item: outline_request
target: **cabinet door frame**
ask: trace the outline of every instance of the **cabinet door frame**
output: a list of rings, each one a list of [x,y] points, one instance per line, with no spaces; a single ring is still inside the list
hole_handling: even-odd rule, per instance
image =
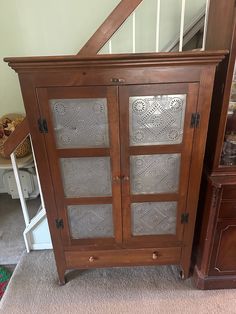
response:
[[[121,150],[121,176],[127,180],[122,180],[122,197],[123,219],[123,240],[125,247],[150,247],[154,245],[161,247],[183,246],[184,226],[181,222],[181,215],[188,211],[188,198],[187,193],[188,189],[191,164],[191,159],[193,148],[194,128],[191,128],[191,115],[197,111],[199,88],[199,83],[190,83],[173,83],[142,85],[135,85],[123,86],[119,88],[120,110]],[[155,94],[162,95],[186,94],[186,103],[184,123],[182,144],[148,145],[150,146],[129,146],[129,96],[150,96]],[[166,154],[177,153],[181,154],[179,190],[177,193],[169,193],[141,195],[131,195],[130,185],[130,155],[137,155]],[[148,235],[140,235],[132,236],[131,231],[131,202],[153,202],[157,201],[177,201],[176,234]]]
[[[91,87],[60,87],[38,88],[37,93],[40,111],[42,117],[46,118],[48,130],[44,135],[50,168],[51,175],[54,188],[54,196],[58,212],[58,217],[63,220],[64,227],[60,231],[63,244],[65,250],[93,249],[102,248],[109,248],[120,247],[122,242],[122,228],[120,182],[120,150],[119,135],[118,104],[117,87],[113,86],[108,87],[104,86],[95,86]],[[109,131],[109,140],[110,144],[108,148],[57,148],[52,118],[52,114],[50,113],[49,102],[50,99],[65,99],[94,98],[107,98],[108,125]],[[59,158],[94,157],[100,157],[103,156],[110,156],[111,174],[112,196],[96,197],[72,197],[68,198],[64,197],[64,191],[62,181],[62,177],[59,162]],[[92,204],[112,204],[113,214],[114,238],[104,238],[72,239],[70,234],[67,210],[67,206],[72,205],[89,205]]]

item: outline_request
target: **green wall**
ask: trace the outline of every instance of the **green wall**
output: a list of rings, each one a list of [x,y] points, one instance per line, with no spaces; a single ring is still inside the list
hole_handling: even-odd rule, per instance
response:
[[[7,113],[14,112],[24,112],[24,110],[17,74],[2,61],[3,57],[16,56],[47,55],[76,54],[83,45],[97,29],[113,9],[121,0],[19,0],[0,0],[0,116]]]
[[[121,0],[4,0],[0,0],[0,116],[7,113],[14,112],[24,112],[24,109],[17,74],[9,68],[7,64],[2,61],[3,57],[16,56],[49,55],[75,54],[91,36],[113,9]],[[137,51],[141,52],[146,51],[154,51],[155,47],[155,22],[156,0],[144,0],[142,4],[138,7],[136,15],[136,41]],[[181,4],[181,0],[161,0],[161,34],[160,41],[161,47],[165,46],[171,38],[178,36],[179,28],[179,20]],[[132,21],[128,20],[122,27],[122,30],[116,35],[112,43],[114,53],[127,52],[131,52]],[[206,0],[186,0],[186,25],[205,3]],[[107,47],[104,47],[103,52],[107,52]]]

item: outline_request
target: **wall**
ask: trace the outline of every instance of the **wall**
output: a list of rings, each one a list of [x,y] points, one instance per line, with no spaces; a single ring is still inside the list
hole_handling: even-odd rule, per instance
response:
[[[3,57],[16,56],[47,55],[76,54],[83,45],[97,29],[113,9],[121,0],[35,0],[0,0],[0,116],[7,113],[14,112],[24,112],[24,109],[19,86],[17,75],[14,71],[9,68],[7,64],[2,61]]]
[[[3,57],[16,56],[47,55],[76,54],[83,45],[97,29],[113,9],[121,0],[25,0],[0,0],[0,116],[7,113],[14,112],[24,112],[24,109],[19,86],[17,75],[2,61]],[[155,47],[155,28],[156,0],[144,0],[137,10],[137,28],[136,35],[137,51],[141,52],[146,51],[154,51]],[[179,21],[181,6],[181,0],[161,0],[161,31],[160,44],[161,48],[165,47],[171,39],[179,35]],[[131,52],[132,21],[128,20],[122,27],[122,31],[116,34],[113,43],[114,52]],[[190,22],[193,17],[200,9],[204,5],[206,0],[186,0],[186,25]],[[107,47],[104,47],[103,52],[107,52]]]

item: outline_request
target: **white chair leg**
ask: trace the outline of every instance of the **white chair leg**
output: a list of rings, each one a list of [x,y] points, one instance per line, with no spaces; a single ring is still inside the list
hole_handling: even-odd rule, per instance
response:
[[[15,153],[14,152],[10,155],[11,159],[12,165],[15,178],[18,192],[22,209],[24,219],[26,227],[29,225],[30,221],[28,210],[28,208],[23,194],[23,190],[22,185],[20,179],[18,168],[16,160]]]

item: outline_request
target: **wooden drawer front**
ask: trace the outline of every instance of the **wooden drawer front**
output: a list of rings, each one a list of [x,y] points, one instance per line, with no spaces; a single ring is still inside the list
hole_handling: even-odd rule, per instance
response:
[[[236,200],[234,201],[227,201],[229,202],[223,201],[221,202],[220,209],[219,218],[236,218]]]
[[[179,263],[180,258],[181,248],[154,248],[152,249],[133,249],[135,250],[128,249],[108,251],[92,251],[80,252],[66,251],[65,255],[67,267],[72,268],[89,268],[117,266],[142,265],[169,264],[175,264]]]
[[[230,186],[225,186],[223,187],[222,200],[236,200],[236,186],[234,185]]]

